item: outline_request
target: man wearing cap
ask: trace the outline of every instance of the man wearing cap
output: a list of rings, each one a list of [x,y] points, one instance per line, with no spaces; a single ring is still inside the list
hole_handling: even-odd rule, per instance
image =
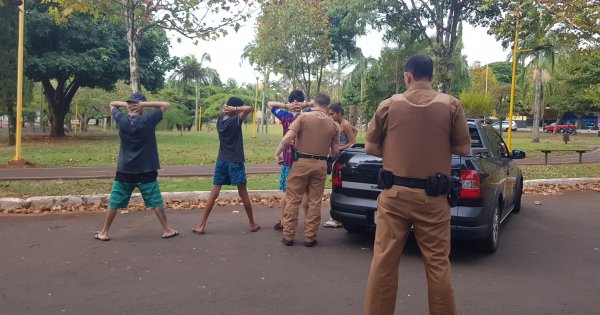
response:
[[[116,174],[111,193],[107,212],[105,218],[103,229],[95,234],[94,238],[101,241],[106,241],[110,240],[108,232],[119,208],[127,208],[133,190],[138,187],[146,207],[153,209],[163,229],[162,238],[172,238],[180,233],[170,227],[167,220],[157,178],[160,166],[155,133],[155,128],[162,119],[164,113],[169,107],[169,103],[163,102],[147,102],[145,97],[141,92],[136,92],[126,101],[111,101],[110,107],[114,121],[119,131],[120,141],[120,148]],[[126,107],[128,111],[127,115],[120,111],[119,107]],[[156,108],[148,113],[143,114],[145,108]]]
[[[434,185],[430,183],[448,183],[451,167],[452,154],[467,156],[470,150],[470,136],[462,106],[456,98],[432,90],[433,62],[426,54],[416,54],[405,63],[404,81],[408,90],[402,94],[396,94],[380,103],[369,125],[365,142],[367,154],[382,158],[384,172],[380,173],[380,182],[384,189],[377,199],[377,227],[371,267],[366,290],[364,315],[390,315],[394,313],[398,283],[398,269],[400,257],[411,226],[424,261],[428,286],[429,314],[451,315],[456,313],[449,258],[450,248],[450,208],[447,197],[448,185]]]
[[[305,215],[304,228],[304,246],[311,247],[317,244],[316,238],[321,216],[321,202],[327,176],[327,155],[336,155],[339,150],[339,133],[337,125],[327,114],[327,107],[330,102],[330,96],[319,92],[312,103],[313,111],[309,113],[305,113],[296,118],[283,138],[276,151],[276,159],[281,161],[281,155],[285,146],[290,144],[294,138],[297,152],[297,158],[292,165],[286,184],[286,203],[283,216],[283,245],[292,246],[298,221],[299,209],[302,197],[306,192],[308,197],[308,208]]]
[[[192,232],[200,235],[205,234],[205,228],[210,214],[217,198],[219,196],[222,185],[236,185],[240,197],[249,220],[250,232],[256,232],[260,230],[260,226],[254,222],[252,207],[246,186],[247,182],[244,163],[245,159],[244,154],[242,130],[241,126],[248,114],[253,111],[253,106],[245,106],[242,99],[235,97],[231,97],[223,107],[223,111],[217,121],[217,127],[220,143],[218,155],[214,173],[213,184],[200,224],[192,229]]]

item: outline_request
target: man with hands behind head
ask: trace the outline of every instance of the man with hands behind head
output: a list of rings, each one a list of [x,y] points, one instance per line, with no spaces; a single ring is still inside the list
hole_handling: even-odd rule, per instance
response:
[[[145,97],[141,92],[136,92],[126,101],[114,101],[110,103],[110,107],[113,119],[119,131],[120,141],[120,148],[116,175],[111,192],[109,204],[104,223],[103,229],[95,234],[94,238],[101,241],[106,241],[110,240],[108,232],[119,208],[127,208],[133,190],[138,187],[146,207],[153,209],[163,229],[162,239],[178,236],[179,232],[171,228],[168,224],[157,179],[158,173],[157,171],[160,167],[155,132],[156,125],[162,120],[163,114],[169,107],[169,103],[163,102],[147,102]],[[145,108],[156,108],[148,113],[143,114]],[[124,114],[119,108],[126,106],[128,113]]]
[[[245,159],[243,145],[243,139],[241,126],[247,115],[253,111],[253,106],[245,106],[242,99],[235,97],[231,97],[223,107],[223,111],[217,121],[217,129],[219,136],[220,145],[213,180],[213,187],[210,193],[200,224],[192,229],[193,232],[200,235],[204,234],[207,221],[217,198],[219,196],[222,185],[236,185],[238,192],[249,220],[250,232],[257,232],[261,227],[254,222],[251,202],[247,190],[247,182],[244,163]]]

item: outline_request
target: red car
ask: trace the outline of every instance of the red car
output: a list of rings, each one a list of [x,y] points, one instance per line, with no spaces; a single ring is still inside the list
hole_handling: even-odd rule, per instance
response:
[[[571,124],[567,123],[568,124],[560,124],[556,125],[556,123],[552,123],[543,127],[543,131],[549,133],[554,132],[555,128],[557,133],[558,132],[562,132],[561,133],[574,131],[575,130],[575,126]]]

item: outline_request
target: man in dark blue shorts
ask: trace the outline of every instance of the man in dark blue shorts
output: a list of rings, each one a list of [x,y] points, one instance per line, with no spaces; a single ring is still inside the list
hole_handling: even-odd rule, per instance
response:
[[[251,202],[248,194],[246,185],[247,183],[245,171],[244,160],[243,139],[241,126],[246,116],[254,110],[251,106],[244,106],[242,99],[235,97],[231,97],[223,108],[223,112],[219,117],[217,123],[217,127],[220,143],[219,151],[214,173],[213,184],[200,224],[192,229],[193,232],[201,235],[205,233],[205,228],[208,218],[216,200],[219,195],[222,185],[233,185],[237,186],[238,192],[249,220],[250,228],[250,232],[256,232],[261,228],[254,221]]]
[[[116,176],[113,185],[104,224],[102,231],[95,233],[94,238],[101,241],[109,241],[108,231],[115,217],[118,209],[128,207],[131,194],[135,188],[139,188],[146,207],[153,209],[163,229],[162,238],[169,238],[180,234],[168,224],[157,179],[158,171],[160,167],[155,132],[156,125],[162,120],[163,114],[169,107],[169,103],[163,102],[146,102],[146,98],[142,93],[136,92],[126,102],[114,101],[110,103],[110,107],[114,121],[118,127],[120,139],[120,149]],[[156,108],[148,113],[142,114],[146,107]],[[128,111],[127,115],[120,111],[119,107],[126,107]]]

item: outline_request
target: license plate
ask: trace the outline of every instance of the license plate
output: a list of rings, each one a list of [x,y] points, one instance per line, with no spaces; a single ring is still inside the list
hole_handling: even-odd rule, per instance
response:
[[[373,223],[376,224],[377,224],[378,212],[379,211],[374,211],[373,219]]]

